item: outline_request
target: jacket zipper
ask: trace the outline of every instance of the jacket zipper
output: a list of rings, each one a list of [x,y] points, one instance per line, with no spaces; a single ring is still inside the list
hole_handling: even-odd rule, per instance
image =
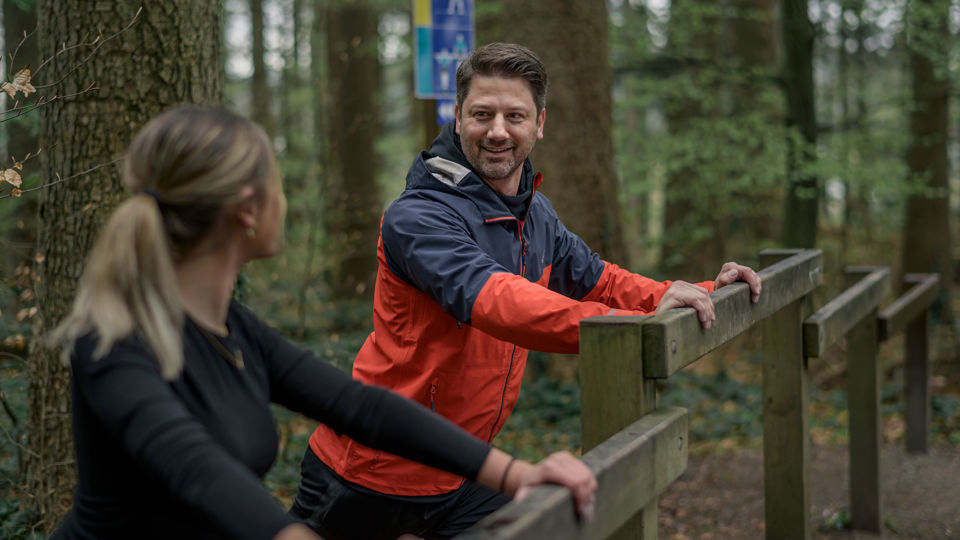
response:
[[[499,421],[502,415],[505,400],[505,396],[510,379],[516,351],[516,345],[514,345],[511,355],[506,378],[504,384],[498,412],[487,439],[487,444],[491,443],[494,436],[494,432]]]
[[[498,412],[487,439],[487,444],[491,443],[494,436],[494,432],[499,421],[502,416],[506,393],[513,367],[517,348],[514,344],[511,354],[510,361],[502,392]],[[520,276],[525,277],[525,261],[526,245],[522,235],[523,221],[518,220],[518,234],[521,244]]]
[[[432,412],[436,412],[435,396],[437,392],[438,378],[435,378],[430,385],[430,407]]]

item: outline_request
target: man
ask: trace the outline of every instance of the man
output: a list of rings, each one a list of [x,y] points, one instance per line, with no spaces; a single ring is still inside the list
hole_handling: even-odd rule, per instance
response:
[[[715,318],[709,291],[741,279],[749,282],[754,302],[760,294],[760,280],[750,268],[727,262],[714,283],[657,282],[605,262],[561,223],[547,199],[536,190],[543,180],[526,157],[543,135],[547,78],[542,64],[532,52],[520,45],[493,43],[475,50],[457,70],[456,122],[446,125],[428,152],[421,152],[408,172],[406,190],[385,212],[381,226],[374,310],[374,328],[354,362],[354,377],[365,382],[386,386],[423,404],[486,441],[492,441],[516,404],[528,349],[565,353],[578,353],[580,320],[597,315],[651,313],[681,306],[693,306],[706,329]],[[508,501],[506,496],[443,472],[367,448],[321,425],[313,434],[303,462],[303,481],[292,511],[327,538],[395,538],[403,532],[427,538],[450,538]]]

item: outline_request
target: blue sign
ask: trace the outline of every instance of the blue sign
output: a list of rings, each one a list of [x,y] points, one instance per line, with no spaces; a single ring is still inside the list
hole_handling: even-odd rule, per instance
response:
[[[415,96],[422,99],[454,99],[456,90],[456,71],[459,65],[472,51],[474,38],[473,19],[473,0],[414,0],[415,44]]]

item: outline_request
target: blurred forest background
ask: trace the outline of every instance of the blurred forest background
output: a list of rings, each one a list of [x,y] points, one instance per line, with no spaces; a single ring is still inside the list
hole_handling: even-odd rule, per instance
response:
[[[756,265],[758,250],[771,247],[816,247],[824,251],[827,279],[817,296],[820,303],[840,290],[842,268],[850,263],[891,266],[896,284],[904,272],[941,272],[943,288],[937,307],[933,335],[933,438],[960,446],[960,341],[956,319],[957,217],[960,207],[960,108],[955,99],[960,84],[960,1],[942,0],[489,0],[476,2],[476,42],[513,41],[528,45],[542,57],[550,77],[545,136],[531,157],[546,179],[542,189],[567,225],[607,259],[656,278],[711,280],[726,259]],[[0,162],[7,182],[0,181],[0,453],[0,538],[42,537],[69,505],[73,479],[67,372],[38,338],[66,312],[88,247],[109,211],[125,196],[115,163],[136,130],[149,118],[177,102],[222,104],[259,122],[274,140],[289,201],[285,250],[273,259],[251,263],[238,290],[244,302],[286,334],[346,370],[369,330],[379,214],[402,191],[407,167],[438,131],[433,103],[413,99],[411,0],[2,0],[5,82],[29,67],[36,93],[10,92],[0,113]],[[759,356],[748,335],[663,387],[663,400],[692,408],[692,437],[706,447],[759,444]],[[534,354],[519,407],[496,444],[534,459],[560,447],[579,450],[579,399],[575,361]],[[811,365],[814,397],[813,437],[842,443],[846,436],[842,349]],[[278,498],[289,503],[311,423],[277,410],[282,442],[280,460],[265,482]],[[886,438],[902,438],[901,343],[884,345]]]

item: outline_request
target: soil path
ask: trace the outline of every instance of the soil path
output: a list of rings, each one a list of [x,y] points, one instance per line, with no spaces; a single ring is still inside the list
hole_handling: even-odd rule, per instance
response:
[[[960,446],[937,445],[926,455],[910,455],[901,446],[889,444],[883,447],[881,457],[882,502],[885,527],[881,535],[835,530],[848,510],[849,485],[847,446],[811,446],[810,483],[812,537],[819,540],[906,539],[960,539]],[[762,451],[758,449],[714,450],[701,456],[691,456],[687,470],[660,498],[659,517],[659,538],[674,540],[701,539],[762,539],[764,531],[763,504],[763,468]]]

